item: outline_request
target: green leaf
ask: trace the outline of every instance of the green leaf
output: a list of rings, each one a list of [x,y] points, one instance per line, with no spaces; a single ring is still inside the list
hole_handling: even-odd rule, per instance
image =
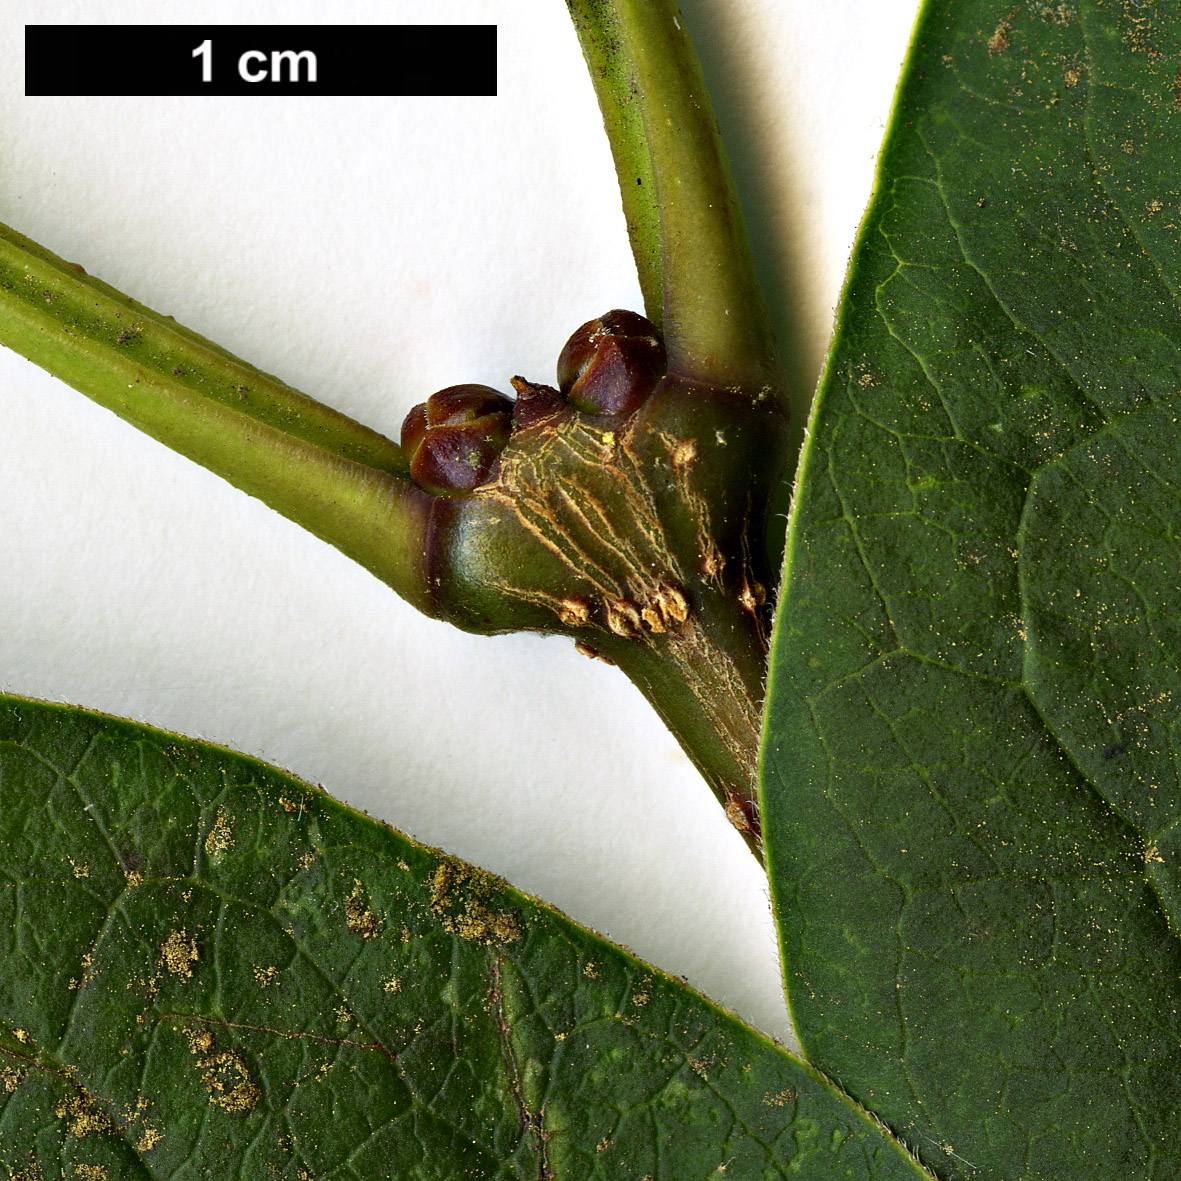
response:
[[[900,1179],[926,1176],[905,1151],[815,1071],[688,989],[480,870],[418,844],[340,805],[320,791],[240,755],[75,709],[4,697],[0,711],[0,1164],[20,1178],[348,1178],[769,1177]]]
[[[1179,538],[1180,251],[1181,19],[1175,4],[1083,0],[1061,5],[942,0],[923,9],[811,426],[793,512],[763,754],[765,835],[792,1009],[807,1056],[910,1140],[940,1175],[989,1178],[1175,1176],[1181,1173],[1181,1031],[1177,913]]]

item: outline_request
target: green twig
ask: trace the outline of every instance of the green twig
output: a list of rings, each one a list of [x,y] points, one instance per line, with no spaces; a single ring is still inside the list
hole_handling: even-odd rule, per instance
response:
[[[422,567],[422,536],[427,524],[430,500],[406,479],[401,448],[383,436],[301,394],[166,317],[153,312],[9,228],[0,225],[0,341],[134,425],[250,493],[358,561],[424,611],[432,607]]]
[[[728,164],[699,63],[673,0],[567,0],[599,101],[615,161],[635,260],[649,318],[661,327],[669,350],[671,372],[719,386],[736,386],[756,396],[764,391],[782,399],[782,384],[775,343]]]

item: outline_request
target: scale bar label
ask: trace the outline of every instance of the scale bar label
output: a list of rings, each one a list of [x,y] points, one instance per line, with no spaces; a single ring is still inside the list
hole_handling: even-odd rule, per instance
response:
[[[496,95],[496,25],[37,25],[25,25],[25,96],[180,96],[184,95],[313,94],[340,96],[473,96]]]

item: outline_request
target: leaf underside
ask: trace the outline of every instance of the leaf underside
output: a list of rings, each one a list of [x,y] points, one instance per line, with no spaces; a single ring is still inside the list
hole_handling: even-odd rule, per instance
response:
[[[478,869],[411,841],[280,772],[224,750],[71,708],[0,697],[0,1175],[30,1181],[232,1177],[265,1179],[642,1178],[848,1178],[902,1181],[924,1176],[909,1156],[815,1072],[692,991]]]
[[[1181,732],[1181,444],[1181,17],[1175,4],[1146,0],[941,0],[924,8],[880,166],[878,188],[860,235],[798,485],[772,666],[763,759],[765,838],[793,1015],[807,1056],[903,1136],[945,1178],[1181,1177],[1181,874]]]

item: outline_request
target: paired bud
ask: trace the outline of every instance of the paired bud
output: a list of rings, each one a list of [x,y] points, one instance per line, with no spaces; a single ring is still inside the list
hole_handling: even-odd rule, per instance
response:
[[[415,406],[407,415],[402,425],[401,444],[410,466],[411,476],[421,488],[436,495],[454,495],[470,492],[484,482],[508,440],[511,433],[513,401],[490,387],[473,384],[450,386],[430,396],[426,403]]]
[[[583,325],[571,336],[560,354],[557,373],[559,389],[571,405],[585,413],[624,415],[637,409],[668,370],[666,349],[654,325],[638,313],[616,309]]]
[[[454,385],[438,392],[409,412],[402,425],[401,444],[415,483],[434,495],[468,494],[485,482],[510,437],[515,416],[520,426],[558,410],[563,404],[553,389],[514,379],[518,394],[517,404],[491,387],[473,384]],[[565,344],[558,361],[558,388],[568,404],[589,415],[629,415],[643,403],[667,371],[667,351],[654,325],[641,315],[624,310],[614,310],[581,326]]]

